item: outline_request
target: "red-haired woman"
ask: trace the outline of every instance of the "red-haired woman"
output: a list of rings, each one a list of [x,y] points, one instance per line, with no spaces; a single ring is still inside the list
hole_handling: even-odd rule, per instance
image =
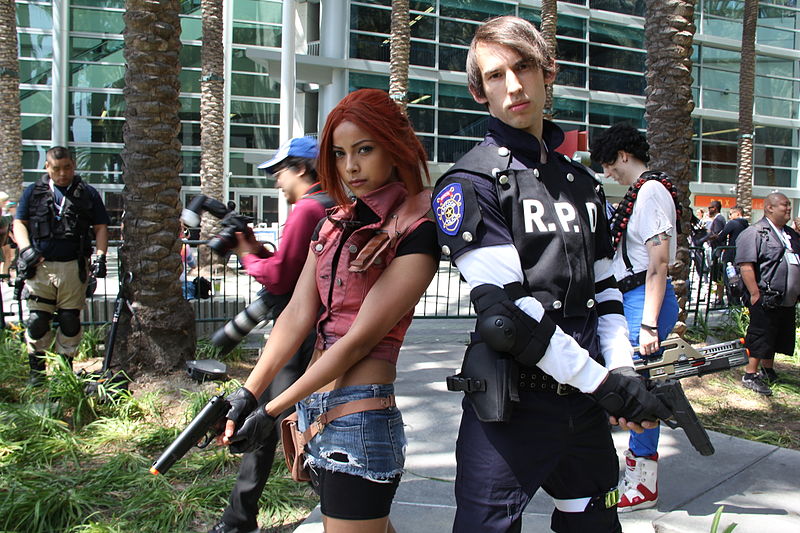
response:
[[[298,348],[308,330],[317,322],[318,337],[315,354],[305,374],[284,392],[248,417],[234,434],[234,420],[229,421],[223,442],[232,443],[232,451],[247,449],[251,442],[261,442],[278,414],[296,403],[301,431],[312,429],[316,434],[305,446],[312,479],[319,491],[326,532],[393,532],[388,518],[391,502],[402,475],[406,443],[401,416],[393,401],[397,357],[416,303],[434,275],[439,256],[434,226],[427,217],[431,195],[424,191],[422,173],[429,179],[425,152],[406,118],[383,91],[363,88],[348,95],[330,113],[321,136],[318,170],[323,187],[339,205],[319,227],[293,297],[276,322],[262,355],[244,386],[257,398],[282,366]],[[328,420],[323,432],[316,422]],[[331,420],[343,412],[352,413]]]

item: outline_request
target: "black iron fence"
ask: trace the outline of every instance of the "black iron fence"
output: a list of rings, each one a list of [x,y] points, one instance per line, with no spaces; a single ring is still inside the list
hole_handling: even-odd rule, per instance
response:
[[[180,282],[182,291],[194,310],[199,336],[209,336],[218,327],[254,300],[262,286],[245,272],[234,253],[221,265],[203,264],[197,248],[207,241],[185,240],[184,244],[191,253],[184,256],[184,274]],[[717,247],[712,254],[699,247],[693,247],[689,283],[688,323],[695,324],[701,319],[707,320],[709,312],[730,307],[731,297],[725,290],[724,279],[725,264],[733,254],[734,247]],[[474,316],[469,299],[469,288],[448,260],[441,260],[435,276],[415,308],[415,318],[465,318]],[[99,280],[95,294],[88,299],[82,318],[83,325],[101,325],[111,322],[114,304],[119,288],[120,263],[118,251],[122,241],[109,241],[108,277]],[[11,288],[3,284],[3,311],[7,317],[27,317],[25,302],[13,301]],[[209,294],[200,294],[203,287],[197,285],[206,285]]]

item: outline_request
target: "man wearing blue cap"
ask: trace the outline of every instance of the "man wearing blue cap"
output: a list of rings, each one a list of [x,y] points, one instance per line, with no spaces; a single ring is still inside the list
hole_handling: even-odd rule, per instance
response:
[[[288,302],[304,265],[313,231],[333,202],[318,184],[316,170],[317,144],[315,139],[308,137],[296,137],[283,144],[274,157],[258,166],[276,179],[276,184],[283,192],[287,200],[293,207],[284,225],[279,249],[273,253],[268,251],[257,241],[252,233],[237,233],[238,242],[237,253],[246,271],[265,287],[276,318]],[[278,432],[273,432],[258,450],[243,455],[237,480],[221,520],[208,533],[238,533],[257,532],[258,501],[269,476],[278,440]],[[228,398],[238,416],[242,419],[258,405],[262,406],[289,387],[305,370],[311,358],[315,341],[313,330],[294,356],[277,375],[270,386],[258,400],[246,389],[240,388]],[[279,417],[279,421],[291,412],[287,411]]]

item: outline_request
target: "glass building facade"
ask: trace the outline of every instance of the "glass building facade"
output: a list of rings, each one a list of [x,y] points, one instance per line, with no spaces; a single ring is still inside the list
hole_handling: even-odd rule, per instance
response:
[[[45,149],[58,142],[68,143],[75,152],[82,175],[99,188],[115,218],[121,211],[121,167],[124,60],[122,54],[124,0],[17,0],[17,4],[25,181],[30,182],[42,173]],[[558,2],[558,75],[554,92],[555,120],[566,130],[598,130],[625,119],[644,129],[644,2],[640,0],[571,0]],[[476,25],[490,16],[510,14],[540,22],[540,1],[440,0],[411,0],[412,40],[408,112],[429,154],[433,175],[438,175],[483,136],[487,112],[466,91],[465,56]],[[282,2],[267,0],[226,0],[227,97],[229,108],[229,194],[243,212],[266,224],[278,223],[278,190],[256,169],[279,145],[281,37],[283,25]],[[348,91],[363,87],[387,88],[391,0],[295,1],[297,87],[293,133],[315,134],[324,122],[325,113]],[[736,174],[740,41],[744,1],[696,0],[693,62],[695,110],[694,174],[693,195],[732,197]],[[800,11],[795,0],[761,0],[759,8],[757,34],[754,197],[762,197],[776,188],[800,200]],[[200,143],[200,67],[201,25],[199,0],[182,1],[181,139],[184,159],[183,179],[185,195],[199,191]]]

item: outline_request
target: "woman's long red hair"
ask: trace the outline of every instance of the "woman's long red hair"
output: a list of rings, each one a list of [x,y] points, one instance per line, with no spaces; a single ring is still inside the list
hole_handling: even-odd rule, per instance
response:
[[[398,105],[391,100],[386,92],[376,89],[360,89],[351,93],[341,100],[329,114],[321,135],[317,168],[321,185],[338,205],[347,205],[351,203],[338,173],[332,149],[333,141],[333,132],[342,122],[351,122],[370,134],[372,138],[391,154],[397,170],[397,177],[404,183],[410,194],[420,193],[424,187],[421,171],[425,174],[428,183],[430,179],[426,151],[416,136],[407,117],[402,114]]]

